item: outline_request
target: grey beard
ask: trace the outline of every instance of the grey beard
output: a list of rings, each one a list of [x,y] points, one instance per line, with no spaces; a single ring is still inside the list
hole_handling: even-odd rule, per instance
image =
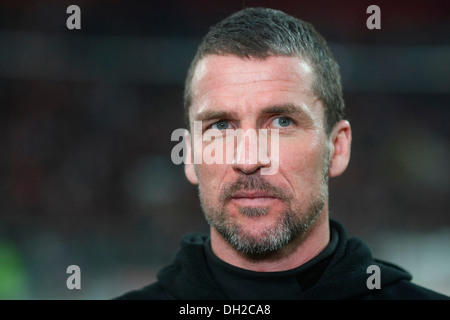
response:
[[[326,148],[323,158],[323,168],[320,193],[311,200],[309,205],[304,212],[292,210],[292,199],[284,194],[283,190],[270,184],[261,176],[245,176],[240,178],[225,190],[220,198],[221,207],[210,205],[202,198],[202,193],[199,185],[199,193],[201,205],[207,221],[210,225],[216,229],[227,242],[239,252],[249,255],[256,255],[260,256],[278,251],[296,239],[303,236],[310,228],[324,207],[328,194],[328,187],[329,155],[330,149]],[[240,226],[230,220],[224,208],[227,201],[239,190],[263,190],[278,198],[287,205],[287,210],[283,212],[276,223],[275,227],[266,227],[258,237],[254,237],[244,232]],[[239,209],[241,214],[253,217],[263,216],[268,213],[268,208],[243,207]]]
[[[200,192],[201,203],[207,222],[218,231],[227,242],[239,252],[249,255],[256,255],[260,256],[278,251],[296,239],[303,236],[310,228],[322,210],[326,200],[328,187],[324,178],[321,194],[311,201],[307,209],[303,212],[294,211],[291,207],[291,199],[285,197],[280,199],[287,204],[287,210],[281,214],[275,226],[266,227],[257,237],[245,233],[239,225],[230,220],[224,208],[227,197],[223,197],[221,208],[207,205],[203,200]],[[255,177],[248,176],[244,179],[240,179],[228,190],[251,189],[251,188],[268,191],[272,190],[273,194],[282,195],[281,191],[275,187],[269,185],[261,176]],[[239,209],[241,214],[253,217],[262,216],[268,213],[268,208],[243,207]],[[224,192],[231,197],[233,192]]]
[[[318,205],[307,214],[299,218],[299,215],[289,210],[283,213],[274,227],[268,227],[262,231],[258,237],[254,237],[244,232],[239,225],[227,222],[226,220],[218,219],[215,221],[209,220],[209,222],[222,236],[225,240],[239,252],[249,255],[264,255],[278,251],[293,241],[307,232],[319,214],[324,203],[318,203]]]
[[[240,209],[239,207],[239,212],[243,215],[245,215],[249,217],[255,217],[262,216],[268,213],[268,209],[267,208],[255,207],[241,207]]]

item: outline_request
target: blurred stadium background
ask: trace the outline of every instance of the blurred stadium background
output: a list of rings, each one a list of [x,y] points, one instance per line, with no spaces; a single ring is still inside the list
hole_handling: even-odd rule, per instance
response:
[[[198,44],[211,25],[243,7],[264,6],[279,9],[313,23],[328,41],[341,66],[348,117],[353,127],[352,159],[346,174],[330,181],[331,216],[343,222],[351,235],[361,236],[371,245],[375,256],[396,262],[413,273],[415,282],[450,295],[450,7],[448,1],[204,1],[191,0],[171,1],[0,1],[0,299],[109,299],[152,282],[158,269],[172,260],[182,234],[195,231],[208,232],[200,210],[196,189],[185,180],[182,167],[171,163],[170,152],[175,143],[170,140],[171,131],[182,127],[182,93],[185,74]],[[66,29],[66,8],[72,3],[81,7],[81,30]],[[366,8],[373,3],[381,7],[381,30],[368,30]],[[81,290],[68,290],[66,268],[73,264],[81,267]]]

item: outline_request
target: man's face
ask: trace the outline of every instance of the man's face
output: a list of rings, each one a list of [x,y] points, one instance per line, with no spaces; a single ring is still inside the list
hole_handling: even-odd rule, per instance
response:
[[[192,103],[189,114],[192,129],[194,121],[202,121],[202,135],[208,130],[240,129],[251,130],[267,129],[270,137],[271,130],[278,130],[279,152],[271,154],[271,163],[245,161],[220,164],[186,164],[186,173],[189,180],[198,185],[201,204],[208,222],[231,244],[238,250],[247,253],[265,253],[278,250],[306,231],[323,208],[327,198],[327,171],[329,159],[329,142],[325,130],[323,103],[312,93],[312,69],[309,63],[298,57],[275,56],[264,59],[244,59],[230,55],[225,56],[211,55],[202,59],[197,66],[192,85]],[[278,171],[272,175],[261,175],[261,169],[272,165],[277,160]],[[194,147],[193,152],[202,154],[209,142],[203,142],[203,147]],[[250,148],[244,143],[248,157]]]

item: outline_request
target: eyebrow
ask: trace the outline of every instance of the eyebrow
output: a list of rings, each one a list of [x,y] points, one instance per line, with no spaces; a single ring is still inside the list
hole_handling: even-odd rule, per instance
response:
[[[265,108],[259,112],[267,115],[274,114],[291,115],[295,115],[305,120],[311,120],[311,115],[302,107],[298,105],[291,103],[287,103],[285,104],[273,105]],[[196,115],[195,118],[196,121],[208,121],[216,119],[238,119],[238,113],[232,111],[210,110],[204,110]]]
[[[303,117],[310,117],[303,107],[300,106],[292,103],[286,103],[288,104],[274,105],[269,107],[262,110],[262,113],[267,114],[277,114],[292,115],[297,114]]]
[[[208,121],[221,118],[237,118],[237,113],[235,112],[226,111],[210,110],[206,110],[199,113],[195,116],[195,120],[198,121]]]

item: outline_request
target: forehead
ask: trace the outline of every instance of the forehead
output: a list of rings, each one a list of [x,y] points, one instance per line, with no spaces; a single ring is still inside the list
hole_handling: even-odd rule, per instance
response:
[[[242,58],[230,55],[223,56],[217,55],[211,55],[200,60],[195,71],[192,83],[192,99],[191,114],[200,112],[204,109],[228,103],[236,107],[241,107],[245,104],[258,105],[275,102],[280,103],[298,102],[298,98],[311,99],[315,98],[312,92],[312,83],[313,73],[311,65],[305,60],[299,57],[273,56],[264,59],[248,58]],[[276,99],[280,101],[266,101]]]

